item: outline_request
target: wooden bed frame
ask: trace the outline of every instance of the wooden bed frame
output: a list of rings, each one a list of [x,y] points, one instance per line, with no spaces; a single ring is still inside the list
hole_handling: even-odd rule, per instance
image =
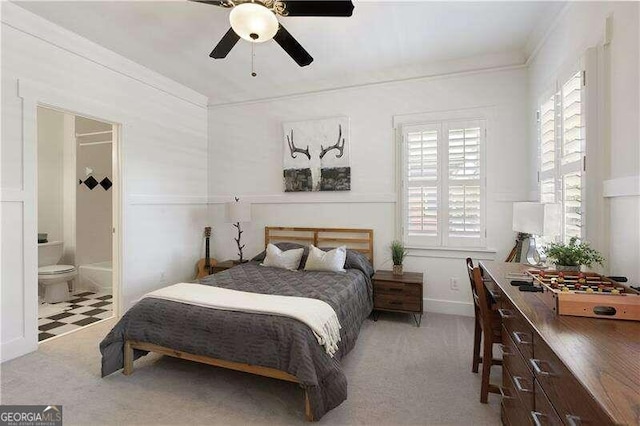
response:
[[[349,249],[360,252],[365,255],[372,264],[374,258],[373,229],[335,228],[315,228],[293,227],[265,227],[265,248],[269,243],[286,242],[294,242],[302,244],[311,244],[320,248],[335,247],[344,245]]]
[[[333,247],[345,245],[350,249],[363,253],[373,265],[373,229],[326,228],[272,227],[265,227],[265,248],[268,243],[285,242],[294,242],[312,244],[318,247]],[[196,355],[173,349],[149,343],[130,340],[126,340],[124,344],[124,362],[123,375],[129,375],[133,374],[134,349],[142,350],[159,354],[192,361],[214,366],[295,383],[302,385],[296,377],[284,371],[272,368],[229,361],[200,355]],[[316,420],[313,416],[307,391],[304,387],[305,420],[312,422]]]

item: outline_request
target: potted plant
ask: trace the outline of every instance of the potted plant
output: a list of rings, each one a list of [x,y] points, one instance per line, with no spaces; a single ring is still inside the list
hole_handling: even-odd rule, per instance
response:
[[[395,240],[391,244],[391,250],[393,265],[393,275],[403,275],[403,261],[408,253],[405,248],[404,244],[400,241]]]
[[[579,271],[582,265],[590,267],[595,263],[602,265],[604,261],[603,256],[586,242],[578,242],[577,237],[572,237],[568,244],[560,243],[551,243],[544,247],[544,251],[548,259],[555,263],[557,271]]]

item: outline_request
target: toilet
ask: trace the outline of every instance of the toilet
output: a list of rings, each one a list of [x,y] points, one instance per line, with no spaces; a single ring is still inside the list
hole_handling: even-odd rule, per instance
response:
[[[70,285],[78,274],[74,265],[61,265],[57,264],[60,260],[63,254],[64,242],[56,241],[52,242],[42,243],[38,243],[38,282],[40,286],[44,291],[44,301],[47,303],[55,303],[67,301],[71,298]]]

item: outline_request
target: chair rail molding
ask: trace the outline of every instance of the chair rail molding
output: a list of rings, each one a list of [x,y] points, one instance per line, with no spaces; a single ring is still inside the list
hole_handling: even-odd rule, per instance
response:
[[[606,198],[630,196],[640,196],[640,175],[635,176],[630,176],[605,180],[603,183],[603,196]]]
[[[394,193],[358,193],[326,192],[322,193],[316,192],[311,192],[307,193],[285,194],[240,195],[244,201],[254,204],[314,204],[326,203],[343,204],[360,203],[383,204],[392,204],[396,203],[397,195]],[[208,204],[222,204],[233,201],[235,195],[214,195],[208,197]]]

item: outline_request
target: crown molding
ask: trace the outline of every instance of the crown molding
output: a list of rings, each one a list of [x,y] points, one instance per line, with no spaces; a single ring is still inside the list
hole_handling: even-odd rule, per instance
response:
[[[152,88],[199,107],[206,108],[208,97],[108,49],[37,15],[11,2],[2,1],[0,19],[3,24],[16,30],[29,35],[62,50],[75,55]]]
[[[467,70],[435,73],[421,76],[396,79],[373,82],[323,89],[301,92],[285,95],[269,97],[240,101],[216,103],[207,105],[209,110],[220,108],[243,106],[270,102],[296,99],[311,96],[321,95],[368,88],[381,87],[386,87],[409,82],[418,82],[450,78],[470,76],[487,73],[526,69],[527,65],[524,63],[520,64],[516,64],[484,67]]]
[[[536,57],[550,36],[555,30],[567,12],[570,6],[570,2],[565,2],[562,6],[559,12],[555,16],[549,25],[544,31],[534,44],[533,41],[536,38],[531,36],[527,42],[524,50],[526,57],[525,65],[528,67]]]

